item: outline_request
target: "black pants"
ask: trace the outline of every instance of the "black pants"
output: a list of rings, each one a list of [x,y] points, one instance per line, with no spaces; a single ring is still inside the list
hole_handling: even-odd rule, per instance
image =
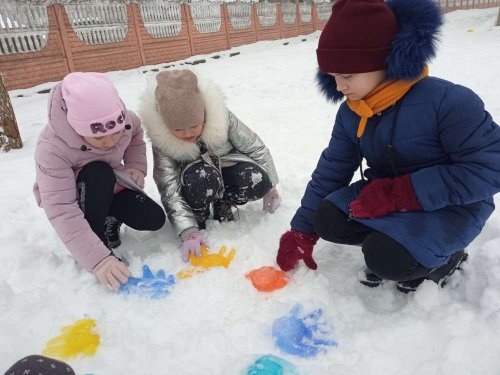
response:
[[[238,163],[230,167],[222,168],[222,176],[218,169],[204,162],[200,162],[192,165],[183,172],[183,186],[182,193],[187,203],[195,210],[209,209],[211,203],[219,199],[227,203],[237,205],[242,205],[250,201],[261,199],[272,187],[269,177],[265,171],[260,167],[252,163],[244,162]]]
[[[141,192],[126,189],[116,194],[113,194],[115,186],[116,180],[113,170],[107,163],[100,161],[96,161],[88,164],[81,170],[77,178],[77,187],[79,198],[79,205],[83,212],[85,218],[96,235],[106,244],[106,238],[104,232],[104,223],[107,216],[113,216],[119,221],[136,230],[142,231],[147,230],[154,231],[160,229],[164,224],[166,218],[163,209],[150,198]]]
[[[383,279],[398,281],[403,281],[412,280],[423,277],[430,273],[432,270],[425,267],[416,261],[404,246],[390,237],[380,232],[374,230],[356,221],[349,219],[346,214],[329,201],[324,200],[315,212],[314,219],[314,228],[316,233],[322,238],[327,241],[342,244],[357,245],[361,244],[366,265],[370,270]]]

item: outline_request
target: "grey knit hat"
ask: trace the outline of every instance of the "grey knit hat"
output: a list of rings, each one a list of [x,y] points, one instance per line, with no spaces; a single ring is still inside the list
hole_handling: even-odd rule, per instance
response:
[[[180,70],[166,71],[158,73],[156,77],[157,85],[155,92],[155,96],[158,110],[168,128],[172,130],[177,130],[189,128],[203,123],[205,115],[205,104],[201,93],[199,89],[197,77],[191,70]]]

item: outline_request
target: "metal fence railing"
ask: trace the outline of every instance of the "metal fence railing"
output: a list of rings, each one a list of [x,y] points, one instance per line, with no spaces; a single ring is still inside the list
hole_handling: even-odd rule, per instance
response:
[[[260,24],[265,27],[272,27],[276,24],[277,8],[277,4],[259,3],[256,5],[257,15]]]
[[[281,5],[283,22],[286,24],[294,24],[296,20],[296,4],[294,3],[285,3]]]
[[[310,4],[304,3],[300,3],[299,6],[299,10],[300,14],[301,22],[306,23],[307,23],[311,22],[312,18],[312,8]]]
[[[33,6],[22,5],[12,6],[12,3],[6,2],[0,5],[0,55],[4,55],[39,51],[46,45],[49,31],[49,26],[46,6]]]
[[[221,25],[221,5],[217,3],[203,2],[198,3],[192,3],[188,5],[190,9],[192,18],[196,28],[200,33],[211,33],[220,31]]]
[[[72,27],[79,39],[85,43],[91,45],[121,42],[125,39],[128,31],[128,25],[127,6],[124,4],[116,4],[110,3],[108,4],[85,4],[65,5],[65,9]]]
[[[145,27],[150,35],[154,38],[174,37],[180,34],[182,23],[181,5],[179,3],[170,2],[164,3],[140,4],[140,11]]]
[[[331,15],[332,11],[332,4],[330,3],[320,3],[322,4],[317,4],[317,9],[318,19],[321,21],[327,21]]]
[[[251,21],[251,17],[252,9],[250,4],[246,3],[231,3],[226,5],[230,22],[234,29],[246,29],[250,27]]]

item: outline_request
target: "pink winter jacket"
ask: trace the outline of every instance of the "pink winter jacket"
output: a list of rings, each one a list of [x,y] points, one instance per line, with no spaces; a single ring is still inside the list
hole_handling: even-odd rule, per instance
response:
[[[127,109],[125,120],[127,125],[118,143],[111,150],[105,151],[96,149],[79,136],[67,122],[66,115],[62,108],[61,84],[60,83],[51,90],[48,108],[48,124],[40,135],[35,152],[36,172],[36,181],[34,187],[34,192],[38,205],[43,208],[55,231],[79,264],[90,270],[103,259],[110,254],[109,250],[91,229],[82,212],[77,202],[76,177],[83,166],[93,161],[104,161],[112,167],[120,184],[136,190],[141,190],[128,176],[124,171],[125,168],[135,168],[146,175],[147,166],[146,147],[143,138],[143,131],[138,116],[133,112]]]

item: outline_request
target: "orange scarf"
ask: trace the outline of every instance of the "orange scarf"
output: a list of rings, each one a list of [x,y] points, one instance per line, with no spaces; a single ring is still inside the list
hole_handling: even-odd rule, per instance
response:
[[[419,81],[428,76],[428,67],[425,65],[423,72],[416,80],[408,82],[399,80],[395,81],[385,82],[376,87],[365,99],[359,100],[353,100],[347,99],[347,104],[351,110],[361,117],[358,126],[357,137],[361,138],[364,132],[369,117],[370,119],[373,115],[382,111],[394,104],[409,91],[411,87]]]

